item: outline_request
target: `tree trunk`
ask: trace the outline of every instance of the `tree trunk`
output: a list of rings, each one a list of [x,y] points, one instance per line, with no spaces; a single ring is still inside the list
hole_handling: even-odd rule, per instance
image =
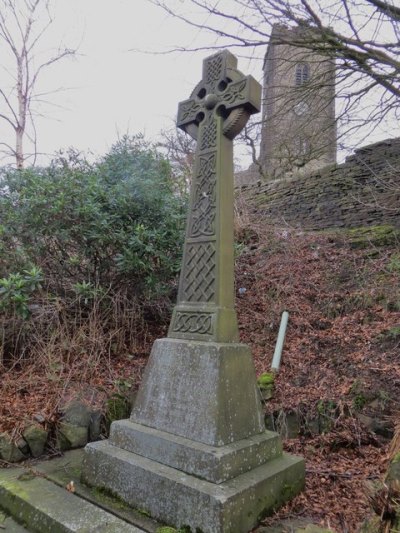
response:
[[[24,165],[23,139],[24,132],[21,128],[17,128],[16,133],[16,146],[15,153],[16,161],[16,165],[18,169],[23,169]]]

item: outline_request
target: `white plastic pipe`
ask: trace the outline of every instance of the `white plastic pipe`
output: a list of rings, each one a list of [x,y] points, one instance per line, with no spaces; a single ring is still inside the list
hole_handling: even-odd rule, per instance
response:
[[[280,365],[283,346],[284,343],[289,314],[286,310],[282,314],[280,326],[277,340],[272,362],[271,369],[276,372],[279,370]]]

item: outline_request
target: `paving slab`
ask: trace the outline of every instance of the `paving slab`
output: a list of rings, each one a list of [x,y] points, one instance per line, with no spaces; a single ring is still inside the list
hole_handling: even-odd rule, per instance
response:
[[[141,533],[141,530],[121,519],[59,486],[43,477],[38,476],[27,470],[17,469],[5,469],[0,474],[0,506],[21,524],[25,526],[33,533],[70,533],[74,532],[87,533]]]
[[[24,533],[28,532],[28,530],[13,520],[13,518],[0,511],[0,529],[2,532],[9,533]]]
[[[145,532],[153,533],[162,525],[144,514],[131,508],[118,499],[99,490],[87,487],[80,482],[80,475],[83,450],[72,450],[61,457],[42,461],[32,461],[21,466],[8,469],[0,469],[0,530],[12,533],[34,532],[41,533],[63,533],[79,531],[81,533],[141,533]],[[66,487],[72,483],[74,492],[69,492]]]
[[[73,481],[75,490],[75,494],[112,513],[142,530],[150,533],[154,533],[162,524],[150,518],[144,513],[132,508],[128,505],[104,491],[94,488],[89,487],[81,482],[81,472],[82,462],[84,455],[84,449],[76,449],[64,453],[63,456],[53,459],[39,462],[33,465],[33,469],[53,482],[62,487]]]

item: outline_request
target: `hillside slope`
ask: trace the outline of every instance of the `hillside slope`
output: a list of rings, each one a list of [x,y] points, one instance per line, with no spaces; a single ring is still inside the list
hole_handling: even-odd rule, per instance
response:
[[[365,486],[366,481],[380,479],[387,465],[388,444],[393,433],[399,405],[400,379],[400,242],[397,232],[389,227],[378,227],[340,232],[306,233],[290,228],[267,227],[264,223],[238,219],[237,235],[239,240],[237,266],[238,310],[242,341],[251,345],[258,375],[269,372],[282,310],[288,310],[290,315],[280,372],[276,375],[272,399],[265,400],[266,422],[289,438],[285,442],[286,450],[305,456],[307,463],[306,491],[265,524],[273,524],[285,517],[307,516],[311,520],[340,532],[356,532],[370,510],[367,500]]]
[[[242,341],[251,347],[258,375],[269,372],[282,310],[289,310],[290,316],[280,372],[276,376],[271,399],[265,399],[266,423],[283,434],[285,448],[306,458],[307,469],[306,490],[271,518],[265,519],[264,526],[272,526],[287,518],[300,517],[342,533],[358,531],[365,518],[371,512],[364,483],[381,479],[388,464],[388,449],[398,418],[400,391],[400,242],[398,232],[386,226],[341,232],[306,233],[289,227],[273,227],[260,220],[251,220],[242,214],[236,220],[237,254],[236,269],[237,307]],[[32,420],[38,420],[50,432],[47,453],[54,454],[61,404],[83,390],[99,400],[96,408],[106,410],[106,398],[118,398],[137,388],[153,341],[166,334],[168,324],[148,323],[134,333],[137,343],[134,351],[109,355],[105,358],[77,350],[75,357],[66,357],[62,348],[43,346],[43,353],[32,359],[21,358],[12,365],[0,369],[1,392],[0,415],[0,432],[7,432],[15,441],[20,437],[23,429]],[[97,329],[90,334],[97,341]],[[0,460],[0,467],[8,464]]]

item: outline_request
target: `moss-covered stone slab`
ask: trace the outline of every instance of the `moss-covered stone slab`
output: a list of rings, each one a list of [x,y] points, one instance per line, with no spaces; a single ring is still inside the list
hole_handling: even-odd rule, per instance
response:
[[[29,531],[39,533],[67,533],[71,532],[90,533],[139,533],[141,530],[94,505],[80,498],[63,488],[57,486],[42,477],[35,476],[30,473],[24,474],[23,470],[5,469],[0,472],[0,507],[10,514],[21,524],[27,527]]]
[[[4,513],[0,512],[0,529],[4,530],[7,533],[24,533],[28,532],[28,529],[27,529],[16,522],[9,516],[5,515]]]

